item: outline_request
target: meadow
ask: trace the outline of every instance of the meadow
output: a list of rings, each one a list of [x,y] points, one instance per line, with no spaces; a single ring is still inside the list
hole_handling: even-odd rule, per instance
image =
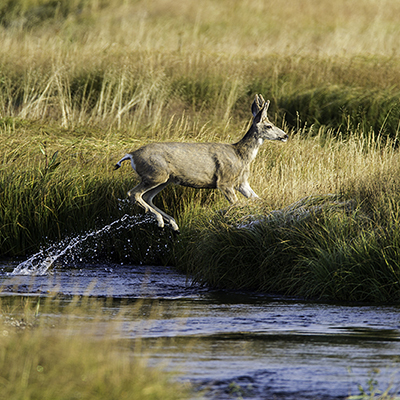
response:
[[[271,100],[270,118],[291,136],[287,143],[265,143],[253,165],[250,184],[262,200],[243,201],[231,208],[219,192],[169,187],[158,196],[158,205],[176,218],[182,233],[179,238],[172,237],[167,228],[163,233],[151,221],[104,240],[100,257],[133,263],[141,261],[173,265],[208,285],[233,289],[247,289],[342,301],[398,302],[400,297],[399,173],[400,89],[399,25],[396,18],[400,5],[386,0],[336,1],[299,0],[291,3],[256,0],[184,1],[177,3],[169,0],[137,1],[78,0],[70,1],[21,0],[3,2],[0,8],[0,255],[10,258],[24,257],[55,241],[107,224],[126,213],[142,213],[126,204],[126,192],[133,187],[137,179],[128,164],[114,173],[113,166],[125,153],[145,143],[155,141],[206,141],[235,142],[243,136],[251,119],[250,107],[256,92]]]

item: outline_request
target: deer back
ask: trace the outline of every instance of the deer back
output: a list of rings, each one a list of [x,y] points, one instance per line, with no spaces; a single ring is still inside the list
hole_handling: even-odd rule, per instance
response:
[[[229,179],[236,180],[243,169],[243,161],[239,156],[236,149],[232,144],[214,143],[173,143],[154,143],[146,145],[131,153],[134,161],[136,173],[143,179],[156,179],[159,175],[161,180],[168,176],[168,180],[172,183],[198,188],[216,188],[218,179],[223,175],[225,179]]]

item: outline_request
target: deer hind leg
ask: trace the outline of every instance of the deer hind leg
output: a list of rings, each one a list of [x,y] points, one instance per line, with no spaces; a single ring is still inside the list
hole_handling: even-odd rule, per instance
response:
[[[174,231],[179,232],[179,228],[174,218],[170,216],[164,212],[154,205],[152,201],[155,196],[163,189],[169,184],[169,182],[157,183],[151,183],[142,181],[134,188],[128,192],[128,196],[133,200],[131,201],[137,202],[140,206],[144,208],[146,212],[150,212],[156,217],[159,228],[164,228],[164,221],[170,224]]]
[[[143,209],[144,207],[145,212],[150,212],[156,217],[159,228],[164,228],[164,222],[162,214],[155,209],[151,204],[147,203],[143,197],[147,191],[157,188],[160,184],[152,185],[146,182],[142,181],[135,187],[128,192],[128,196],[132,201],[138,203]]]
[[[172,229],[176,232],[179,232],[179,228],[174,218],[171,216],[167,214],[154,205],[152,201],[155,196],[169,184],[169,182],[164,183],[158,186],[147,191],[143,194],[143,198],[147,204],[148,204],[155,210],[160,214],[161,214],[164,220],[171,225]]]

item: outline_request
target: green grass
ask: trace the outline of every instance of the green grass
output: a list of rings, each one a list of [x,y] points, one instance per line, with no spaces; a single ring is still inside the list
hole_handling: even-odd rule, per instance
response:
[[[44,238],[59,239],[67,232],[77,232],[93,228],[96,220],[107,215],[111,218],[117,215],[115,209],[115,190],[120,191],[121,183],[120,179],[100,179],[101,169],[96,172],[92,170],[90,174],[85,171],[94,157],[86,153],[89,149],[82,150],[82,139],[70,137],[62,145],[54,132],[45,131],[46,127],[24,124],[16,136],[14,129],[2,134],[2,142],[7,150],[4,154],[4,162],[8,168],[1,168],[0,183],[2,195],[0,200],[2,253],[6,255],[17,255],[33,251]],[[52,141],[57,141],[57,149],[50,149]],[[33,137],[26,136],[26,132],[34,133]]]
[[[398,302],[400,294],[399,235],[398,222],[384,228],[366,215],[361,208],[353,209],[353,202],[315,198],[308,198],[299,206],[273,213],[259,220],[238,225],[220,218],[213,221],[190,246],[185,255],[184,263],[197,280],[220,288],[253,290],[329,300],[346,301],[386,302]]]

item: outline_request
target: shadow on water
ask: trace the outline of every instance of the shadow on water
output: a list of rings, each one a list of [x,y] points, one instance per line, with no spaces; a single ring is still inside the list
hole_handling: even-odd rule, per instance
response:
[[[384,391],[392,382],[395,386],[400,380],[400,306],[390,306],[327,304],[253,293],[232,292],[211,290],[191,282],[190,278],[176,272],[173,268],[102,263],[75,265],[73,269],[66,263],[57,264],[62,257],[61,252],[68,246],[70,251],[75,242],[69,242],[64,246],[34,257],[21,264],[12,263],[0,265],[0,283],[2,296],[47,296],[53,292],[66,299],[76,295],[114,298],[113,302],[105,302],[104,307],[113,309],[115,314],[123,307],[134,307],[138,299],[157,305],[162,311],[152,316],[151,321],[138,327],[138,320],[128,313],[124,314],[121,334],[124,340],[142,339],[143,347],[148,351],[151,365],[165,365],[168,369],[180,371],[182,379],[191,381],[197,388],[207,390],[203,396],[212,399],[338,399],[357,394],[359,384],[366,386],[367,380],[375,379]]]

